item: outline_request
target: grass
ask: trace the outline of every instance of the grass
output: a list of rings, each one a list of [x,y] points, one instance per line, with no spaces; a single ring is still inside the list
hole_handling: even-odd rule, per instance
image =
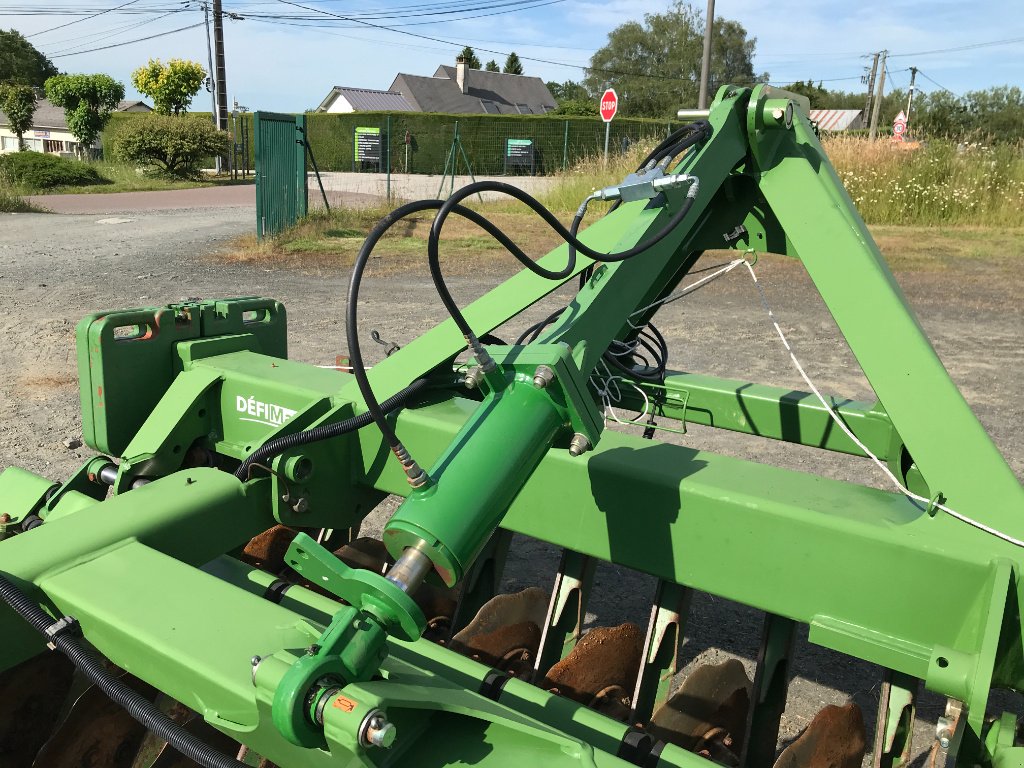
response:
[[[254,183],[252,178],[245,180],[234,180],[229,177],[206,176],[200,181],[153,176],[139,172],[135,167],[113,162],[98,161],[91,164],[108,183],[84,187],[62,187],[46,190],[45,194],[89,194],[119,192],[134,192],[182,189],[248,183]]]
[[[958,148],[947,142],[933,142],[915,149],[900,148],[887,141],[871,142],[865,138],[835,137],[825,139],[824,147],[859,211],[873,231],[886,258],[894,270],[944,268],[954,260],[987,258],[1016,253],[1022,233],[1024,201],[1024,146]],[[252,260],[297,267],[350,267],[367,231],[391,209],[382,205],[374,208],[337,210],[317,213],[276,238],[258,244],[253,237],[238,243],[233,260]],[[606,168],[600,155],[585,160],[563,175],[540,199],[565,222],[590,191],[629,174],[641,161],[646,149],[635,146],[630,152],[610,158]],[[446,223],[444,253],[447,273],[487,271],[509,272],[515,268],[512,259],[473,225],[454,217]],[[517,240],[526,252],[540,257],[560,242],[542,222],[516,202],[470,202],[466,204],[485,213]],[[392,271],[423,263],[430,216],[424,214],[419,220],[398,224],[376,247],[371,268]],[[608,209],[608,204],[592,204],[588,220],[592,222]]]
[[[24,199],[20,193],[15,190],[5,172],[0,172],[0,213],[16,213],[45,212],[44,209]]]

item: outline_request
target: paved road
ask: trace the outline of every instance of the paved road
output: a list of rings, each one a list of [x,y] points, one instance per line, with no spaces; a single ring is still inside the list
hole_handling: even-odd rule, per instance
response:
[[[158,191],[84,194],[42,195],[28,197],[30,201],[54,213],[67,214],[98,214],[169,210],[238,207],[255,207],[255,185],[250,184]]]

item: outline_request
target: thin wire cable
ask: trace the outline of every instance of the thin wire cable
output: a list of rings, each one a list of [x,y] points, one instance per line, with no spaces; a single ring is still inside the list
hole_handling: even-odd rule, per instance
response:
[[[911,499],[942,511],[954,518],[1017,547],[1024,548],[1023,541],[958,512],[938,501],[938,496],[935,501],[919,495],[906,488],[889,468],[856,436],[822,395],[805,371],[777,321],[769,304],[763,288],[751,264],[744,260],[746,266],[758,291],[761,303],[765,310],[771,323],[790,357],[795,368],[805,383],[833,420],[852,442],[869,458],[873,461],[900,492]]]
[[[923,77],[930,82],[942,90],[954,96],[954,97],[961,98],[958,94],[940,84],[919,69],[918,70],[917,74]]]
[[[638,326],[633,324],[632,318],[653,308],[662,306],[675,301],[683,297],[731,271],[742,264],[746,263],[744,258],[734,260],[714,273],[686,286],[679,291],[639,309],[630,314],[627,319],[627,324],[634,329],[638,330],[646,325]]]
[[[130,1],[114,8],[103,10],[86,17],[78,19],[38,32],[25,36],[27,38],[35,37],[81,22],[89,20],[134,4],[141,0],[128,0]]]
[[[71,53],[59,54],[49,57],[52,58],[59,58],[106,50],[122,46],[130,45],[135,43],[153,39],[204,26],[203,21],[196,24],[141,38],[129,41],[125,41],[110,45]]]
[[[905,57],[912,56],[922,56],[945,53],[957,52],[987,47],[1004,45],[1020,43],[1024,43],[1024,37],[1016,38],[984,42],[949,48],[898,54],[890,54],[889,58]]]

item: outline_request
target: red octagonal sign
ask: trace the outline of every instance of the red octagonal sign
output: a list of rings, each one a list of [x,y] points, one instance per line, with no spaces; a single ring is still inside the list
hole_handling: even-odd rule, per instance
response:
[[[600,102],[600,116],[604,122],[611,122],[617,111],[618,102],[617,95],[614,89],[609,88],[602,94]]]

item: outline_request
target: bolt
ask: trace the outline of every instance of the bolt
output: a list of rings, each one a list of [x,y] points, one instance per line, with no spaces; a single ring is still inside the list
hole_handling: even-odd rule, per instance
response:
[[[321,647],[317,644],[311,644],[306,650],[307,655],[314,656],[320,651]]]
[[[0,514],[0,524],[4,524],[10,522],[11,517],[8,513]]]
[[[302,514],[308,511],[309,507],[309,503],[307,497],[299,497],[291,507],[295,513]]]
[[[772,116],[777,120],[781,121],[784,117],[785,113],[783,109],[779,108],[774,108],[772,111]]]
[[[581,433],[575,433],[570,443],[569,450],[569,454],[574,457],[579,456],[583,453],[591,449],[591,445],[589,439]]]
[[[951,734],[949,730],[942,730],[938,735],[939,739],[939,743],[942,749],[945,750],[949,748],[950,744],[950,740]]]
[[[536,388],[541,389],[545,388],[552,382],[555,377],[555,373],[552,368],[546,365],[539,365],[536,370],[533,379],[533,383]]]

